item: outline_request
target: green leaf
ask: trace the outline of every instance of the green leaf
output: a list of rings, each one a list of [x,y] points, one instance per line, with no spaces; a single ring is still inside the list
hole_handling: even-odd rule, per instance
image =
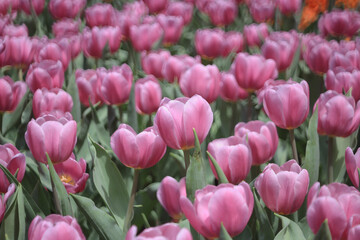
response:
[[[98,234],[100,239],[110,239],[108,240],[117,239],[125,239],[125,236],[116,222],[115,219],[102,210],[96,207],[94,203],[91,199],[77,195],[71,194],[71,196],[79,208],[82,213],[94,228]]]
[[[303,233],[305,238],[307,239],[311,239],[315,236],[314,235],[307,222],[306,216],[298,222],[298,224],[301,229]]]
[[[51,181],[54,198],[55,206],[58,211],[61,211],[58,213],[64,216],[69,215],[73,216],[72,210],[69,199],[69,196],[64,186],[55,170],[50,158],[46,152]]]
[[[28,100],[29,95],[29,91],[27,91],[20,102],[16,108],[14,112],[10,113],[5,113],[3,117],[3,122],[2,131],[0,131],[1,132],[2,132],[4,136],[11,128],[19,124],[25,105]]]
[[[25,219],[26,219],[24,203],[23,187],[20,185],[18,187],[17,201],[17,205],[18,209],[17,208],[18,218],[18,224],[19,224],[18,228],[19,230],[18,235],[18,239],[25,239],[26,225]]]
[[[18,186],[20,184],[17,179],[13,176],[7,168],[1,164],[0,163],[0,167],[2,171],[3,171],[10,183],[14,183]]]
[[[330,230],[328,224],[328,220],[326,219],[322,224],[318,232],[314,237],[313,240],[330,240],[332,239]]]
[[[238,235],[233,238],[235,240],[251,240],[253,239],[252,235],[251,230],[248,226],[246,226],[242,233]]]
[[[309,185],[312,186],[318,179],[319,175],[320,157],[319,137],[317,131],[318,113],[318,109],[316,106],[316,109],[311,117],[309,122],[309,126],[307,131],[308,139],[306,147],[306,152],[304,162],[302,167],[306,169],[308,171],[310,180]]]
[[[93,106],[91,102],[89,102],[93,118],[93,121],[91,121],[90,126],[88,132],[90,135],[96,137],[95,141],[96,140],[98,140],[102,145],[106,147],[111,147],[109,146],[110,140],[110,136],[107,130],[105,129],[100,120],[96,110],[94,106]]]
[[[26,106],[21,115],[21,124],[27,124],[30,120],[32,112],[32,101],[29,101]]]
[[[211,161],[215,169],[220,183],[229,183],[229,182],[221,168],[217,162],[210,153],[210,152],[207,151],[207,154]]]
[[[71,95],[73,102],[73,107],[71,113],[74,118],[75,121],[78,122],[81,120],[81,107],[77,85],[75,79],[75,75],[76,74],[72,73],[70,79],[69,77],[69,82],[66,91],[67,92]],[[72,64],[71,62],[70,65]]]
[[[275,240],[305,240],[305,238],[301,229],[295,222],[291,220],[286,217],[279,215],[275,213],[275,215],[281,219],[282,221],[282,225],[283,227],[281,231],[275,236]]]
[[[223,224],[224,223],[221,223],[221,227],[220,231],[219,240],[232,240],[231,236],[229,235]]]
[[[122,176],[114,162],[112,162],[108,154],[104,148],[96,143],[89,137],[89,139],[94,147],[96,152],[96,156],[94,159],[93,180],[96,188],[102,198],[106,204],[121,229],[124,224],[128,204],[129,200],[129,193],[127,192],[127,188]]]

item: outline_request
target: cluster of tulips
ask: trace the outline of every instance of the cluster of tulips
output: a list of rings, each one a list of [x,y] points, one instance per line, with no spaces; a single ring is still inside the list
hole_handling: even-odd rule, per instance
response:
[[[358,239],[360,232],[360,194],[359,189],[360,147],[356,152],[360,117],[360,40],[357,36],[360,29],[360,0],[317,1],[305,0],[142,0],[134,2],[81,0],[0,0],[0,239],[172,239],[176,240],[209,239]]]

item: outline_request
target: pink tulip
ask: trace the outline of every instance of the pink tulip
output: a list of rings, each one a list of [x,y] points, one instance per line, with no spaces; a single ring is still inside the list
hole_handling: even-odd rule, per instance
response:
[[[210,103],[216,100],[219,94],[220,86],[220,77],[221,79],[220,73],[218,69],[215,65],[209,65],[205,66],[201,64],[196,64],[190,68],[184,73],[181,76],[179,81],[181,92],[187,97],[191,97],[197,94],[201,96],[205,99]]]
[[[247,140],[248,143],[251,150],[252,160],[252,165],[260,165],[269,161],[270,161],[275,154],[278,144],[278,136],[275,124],[271,121],[266,123],[256,120],[257,121],[251,121],[247,123],[242,123],[244,122],[238,123],[235,127],[235,136],[237,136]]]
[[[267,24],[263,23],[259,24],[252,24],[244,26],[244,31],[243,29],[244,35],[244,37],[247,45],[251,47],[256,46],[260,47],[260,46],[264,40],[268,37],[269,33],[268,27]]]
[[[161,182],[158,190],[157,191],[157,198],[161,204],[174,221],[178,221],[182,216],[183,215],[181,210],[180,203],[180,197],[182,196],[186,197],[186,191],[185,178],[183,178],[178,182],[173,178],[169,176],[166,176]]]
[[[302,2],[301,0],[276,0],[276,4],[278,7],[281,13],[285,15],[291,15],[297,12],[301,8]]]
[[[31,15],[32,13],[33,10],[35,14],[38,15],[42,12],[45,6],[45,0],[20,0],[21,2],[21,8],[26,14]]]
[[[199,95],[196,95],[190,98],[179,98],[172,100],[165,98],[162,100],[154,120],[154,125],[158,130],[160,135],[168,146],[175,149],[189,149],[193,148],[195,143],[193,131],[193,128],[195,128],[200,143],[204,141],[210,129],[213,119],[213,114],[209,103]]]
[[[171,83],[178,82],[180,78],[182,73],[183,73],[189,68],[197,63],[201,63],[201,60],[199,56],[193,57],[191,57],[187,55],[176,55],[172,56],[169,56],[165,62],[163,63],[162,68],[161,74],[165,80]]]
[[[11,144],[9,143],[8,143],[4,145],[0,145],[0,164],[2,165],[9,170],[11,174],[15,175],[16,171],[17,173],[17,177],[16,177],[19,182],[21,182],[24,176],[26,167],[26,162],[25,155],[19,152],[17,148]],[[7,190],[10,184],[5,174],[1,170],[0,175],[0,193],[5,193]]]
[[[357,11],[341,10],[336,10],[329,13],[324,13],[318,22],[318,27],[320,31],[323,36],[327,36],[329,35],[337,37],[343,36],[346,37],[351,37],[355,35],[359,31],[360,27],[360,15]]]
[[[289,160],[281,166],[272,163],[266,166],[255,182],[255,186],[266,206],[273,212],[284,215],[288,215],[297,211],[301,206],[307,193],[309,184],[309,175],[306,169],[302,169],[295,160]]]
[[[315,104],[314,109],[317,105],[318,111],[318,125],[317,130],[319,134],[324,135],[334,136],[341,137],[346,137],[350,135],[359,127],[360,121],[360,105],[358,102],[355,106],[355,100],[351,97],[347,97],[332,90],[328,90],[327,92],[321,94],[319,98]]]
[[[4,43],[5,47],[0,56],[0,66],[10,65],[13,66],[19,66],[25,68],[31,64],[34,60],[34,56],[36,52],[36,40],[30,38],[26,36],[22,36],[20,37],[4,37]]]
[[[169,1],[167,0],[159,0],[155,1],[151,0],[142,0],[146,5],[149,9],[149,13],[158,13],[166,9],[167,6]]]
[[[163,14],[159,14],[157,17],[157,22],[159,23],[163,30],[164,34],[162,41],[163,45],[168,46],[177,43],[181,36],[184,25],[183,19],[181,17],[175,16],[168,16]]]
[[[253,19],[257,22],[265,22],[273,19],[275,14],[275,1],[273,0],[251,0],[249,4],[250,13]]]
[[[28,35],[28,30],[25,24],[19,25],[7,24],[3,29],[2,34],[3,36],[16,37],[20,37],[24,36],[27,37]]]
[[[144,78],[140,79],[137,80],[135,84],[135,99],[136,111],[140,114],[151,114],[154,112],[156,112],[160,105],[160,102],[162,98],[161,86],[160,85],[155,77],[151,75],[149,75]]]
[[[190,23],[192,18],[193,12],[193,5],[189,3],[185,2],[175,2],[171,1],[168,6],[166,10],[166,15],[173,16],[177,16],[182,18],[183,20],[184,25],[186,25]]]
[[[353,153],[351,148],[349,147],[347,147],[345,153],[345,157],[346,169],[349,177],[351,181],[356,188],[359,188],[359,174],[358,170],[360,167],[360,147],[357,151],[355,155]]]
[[[336,71],[346,70],[348,71],[359,70],[360,68],[360,54],[359,50],[353,50],[343,49],[340,47],[338,51],[339,52],[334,52],[332,56],[329,59],[329,69]],[[345,52],[341,52],[342,49]]]
[[[45,88],[49,89],[56,88],[61,88],[63,84],[64,80],[64,73],[61,61],[45,60],[39,63],[35,63],[31,64],[26,77],[26,82],[30,89],[34,93],[38,89]]]
[[[83,46],[82,45],[83,41],[82,34],[80,33],[76,34],[67,34],[59,38],[61,39],[60,41],[64,40],[68,42],[71,47],[70,50],[71,55],[71,59],[73,59],[77,57],[81,52],[83,50]]]
[[[318,181],[309,190],[307,201],[307,221],[312,231],[316,234],[319,230],[323,222],[327,219],[331,235],[333,240],[347,239],[346,237],[351,226],[350,222],[353,217],[359,216],[360,212],[359,204],[360,198],[360,193],[354,187],[350,187],[344,184],[338,183],[332,183],[321,187]]]
[[[145,73],[148,74],[154,75],[156,78],[161,79],[163,78],[162,71],[163,66],[164,64],[171,55],[169,51],[165,50],[160,50],[156,51],[152,51],[147,53],[142,51],[141,56],[141,65]]]
[[[250,170],[252,162],[251,151],[250,149],[244,140],[240,138],[235,136],[231,136],[231,137],[219,139],[216,139],[210,142],[208,146],[208,151],[214,158],[217,162],[224,173],[229,182],[234,184],[238,184],[246,178]],[[217,179],[219,178],[214,167],[209,157],[209,162],[213,173]]]
[[[131,168],[142,169],[151,167],[158,163],[164,155],[166,151],[166,146],[164,142],[154,127],[147,128],[142,132],[138,134],[127,124],[120,124],[119,128],[117,129],[111,137],[111,147],[115,154],[124,165]]]
[[[15,184],[14,183],[10,184],[6,191],[3,193],[5,193],[3,197],[1,193],[0,195],[0,223],[1,223],[5,214],[6,208],[6,203],[8,199],[15,191]]]
[[[49,5],[49,10],[52,16],[57,19],[64,18],[74,18],[78,15],[80,15],[80,13],[85,6],[87,1],[85,0],[50,0]]]
[[[276,63],[271,59],[266,59],[259,55],[249,55],[245,53],[239,53],[236,57],[234,61],[235,67],[234,74],[238,83],[240,87],[244,88],[247,92],[252,92],[259,89],[263,87],[265,82],[270,79],[275,79],[278,74],[276,67]]]
[[[75,73],[76,83],[78,88],[80,101],[84,106],[89,107],[89,101],[93,104],[100,102],[100,103],[104,102],[104,99],[101,92],[101,84],[102,84],[99,76],[96,70],[91,69],[87,70],[77,69]]]
[[[2,77],[4,78],[0,78],[0,113],[6,112],[10,112],[14,111],[21,100],[25,94],[27,88],[25,83],[20,81],[14,82],[13,81],[10,77],[6,76]]]
[[[28,235],[28,239],[31,240],[48,239],[52,239],[56,240],[63,239],[84,240],[86,239],[76,219],[70,216],[63,216],[55,214],[51,214],[43,219],[39,216],[36,216],[32,221],[29,227]]]
[[[360,100],[360,70],[355,70],[351,72],[343,71],[336,71],[328,70],[325,80],[325,85],[326,89],[331,90],[333,90],[341,94],[344,92],[348,92],[351,88],[352,90],[351,94],[354,99],[356,102]]]
[[[15,12],[20,9],[21,3],[20,5],[20,0],[2,0],[0,3],[0,15],[5,15],[11,10],[12,13]]]
[[[129,99],[133,78],[132,69],[126,64],[119,66],[115,66],[110,70],[106,70],[102,68],[97,70],[101,83],[101,95],[107,104],[114,105],[119,105],[125,103]]]
[[[173,223],[168,223],[155,227],[147,228],[140,234],[136,237],[137,229],[135,225],[130,228],[126,236],[125,240],[146,240],[144,239],[151,240],[174,240],[172,239],[181,240],[191,240],[193,239],[191,234],[189,230],[185,228],[180,228],[177,224]]]
[[[242,51],[244,47],[244,40],[242,35],[240,32],[230,31],[231,32],[226,32],[224,36],[225,40],[224,45],[224,49],[222,55],[222,57],[226,57],[232,52],[237,53]]]
[[[90,175],[86,173],[86,161],[82,158],[78,161],[77,162],[73,153],[70,158],[63,162],[54,165],[55,170],[66,189],[66,190],[69,194],[72,193],[77,193],[81,192],[85,189],[86,183],[87,180],[89,176]]]
[[[40,62],[44,60],[48,60],[61,61],[64,72],[67,68],[71,59],[71,47],[69,43],[66,39],[54,39],[54,40],[47,42],[40,50],[36,58],[37,61]]]
[[[47,159],[46,154],[47,152],[51,160],[54,164],[62,162],[68,159],[71,155],[76,143],[76,137],[77,125],[75,121],[70,118],[71,116],[66,115],[65,117],[57,118],[53,115],[48,114],[38,118],[35,120],[33,119],[28,123],[27,130],[25,133],[25,139],[28,146],[35,160],[47,164]]]
[[[156,23],[145,23],[138,25],[134,25],[130,27],[130,39],[133,46],[136,51],[145,51],[143,50],[149,51],[158,40],[162,37],[163,33],[163,31],[159,23],[155,22]]]
[[[225,26],[230,24],[233,23],[238,14],[238,7],[234,1],[216,0],[212,0],[206,5],[205,10],[205,11],[209,16],[212,23],[213,24],[217,26]]]
[[[73,105],[73,101],[71,95],[63,90],[58,88],[54,88],[50,90],[44,88],[41,89],[37,89],[33,97],[33,105],[32,103],[34,117],[37,118],[45,113],[58,112],[64,114],[67,112],[71,112]]]
[[[234,75],[230,73],[227,73],[223,72],[222,74],[221,72],[220,91],[220,97],[226,101],[235,102],[240,99],[245,99],[248,97],[248,93],[238,85]]]
[[[302,80],[300,84],[289,79],[286,83],[274,86],[271,86],[264,90],[264,97],[263,102],[264,106],[264,110],[269,117],[278,127],[286,129],[293,129],[299,127],[306,119],[308,115],[309,111],[309,87],[306,81]]]
[[[360,216],[358,215],[354,215],[350,220],[350,227],[348,231],[347,238],[349,240],[356,240],[358,237],[360,233]]]
[[[68,19],[65,19],[57,21],[52,25],[52,31],[55,37],[60,37],[65,36],[78,34],[79,32],[81,22],[78,20]]]
[[[249,186],[246,182],[241,182],[239,185],[223,184],[216,186],[209,185],[202,189],[196,191],[195,196],[194,204],[188,199],[184,197],[180,197],[180,202],[181,208],[184,214],[189,221],[193,228],[206,238],[211,239],[219,237],[221,226],[222,223],[231,237],[238,235],[243,231],[249,220],[253,210],[254,202],[253,195]]]
[[[112,24],[112,17],[115,13],[115,10],[111,4],[103,3],[97,3],[86,9],[85,12],[86,24],[91,28],[97,26],[111,26]]]

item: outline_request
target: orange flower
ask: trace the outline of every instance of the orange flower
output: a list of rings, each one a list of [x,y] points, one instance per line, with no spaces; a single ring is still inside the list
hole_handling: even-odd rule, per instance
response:
[[[317,20],[318,16],[318,14],[327,10],[328,4],[328,0],[305,0],[305,5],[302,12],[301,20],[299,26],[299,30],[303,30],[307,28],[310,24]]]
[[[336,0],[335,5],[335,6],[339,7],[343,6],[345,8],[355,9],[359,4],[360,2],[359,0]]]

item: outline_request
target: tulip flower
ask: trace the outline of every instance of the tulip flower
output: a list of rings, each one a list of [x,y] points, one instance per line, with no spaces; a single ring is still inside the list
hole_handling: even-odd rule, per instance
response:
[[[272,211],[279,214],[286,215],[293,213],[300,208],[306,196],[309,184],[309,175],[306,169],[302,169],[295,160],[289,160],[281,166],[272,163],[267,165],[263,171],[255,181],[255,186],[266,206]]]
[[[207,5],[206,6],[205,12],[207,13],[210,18],[210,20],[214,25],[219,26],[225,26],[230,24],[233,23],[238,14],[238,7],[234,1],[214,0],[213,1],[209,1]]]
[[[165,50],[160,50],[158,51],[152,51],[148,53],[144,52],[141,53],[141,65],[145,73],[150,75],[150,74],[155,76],[156,78],[161,79],[163,78],[162,71],[163,66],[164,64],[171,55],[169,51]]]
[[[344,48],[344,49],[340,46],[338,51],[334,52],[332,56],[329,59],[329,69],[330,69],[337,72],[342,71],[348,71],[359,70],[360,68],[360,54],[358,50],[351,50]]]
[[[220,91],[220,97],[226,101],[235,102],[240,99],[245,99],[248,97],[248,93],[238,85],[234,75],[231,73],[227,73],[223,72],[222,74],[221,72]]]
[[[119,128],[117,129],[111,137],[111,147],[116,155],[119,159],[121,163],[128,167],[139,169],[147,168],[151,167],[157,163],[162,158],[166,151],[166,146],[164,142],[154,127],[150,127],[146,129],[142,132],[138,134],[128,125],[124,124],[120,124]]]
[[[186,191],[185,178],[183,178],[178,182],[173,178],[169,176],[166,176],[161,182],[159,187],[157,191],[157,198],[161,204],[174,221],[178,221],[182,217],[182,213],[180,205],[180,197],[182,196],[186,197]]]
[[[4,66],[7,65],[25,67],[29,66],[34,60],[34,56],[36,51],[36,40],[30,38],[26,36],[22,36],[20,37],[5,37],[5,47],[0,56],[0,66]]]
[[[63,84],[64,80],[64,73],[62,64],[60,61],[48,60],[44,60],[39,63],[35,63],[31,64],[26,77],[26,82],[30,89],[34,94],[37,89],[47,88],[48,89],[57,88],[61,88]]]
[[[151,0],[143,0],[143,1],[149,9],[149,13],[158,13],[166,9],[167,6],[169,1],[167,0],[159,0],[155,1]]]
[[[357,11],[341,10],[336,10],[329,13],[324,13],[321,17],[318,22],[318,27],[320,31],[323,36],[327,36],[329,35],[337,37],[343,36],[346,37],[351,37],[355,35],[359,31],[360,27],[360,15]]]
[[[140,114],[151,114],[154,112],[156,112],[160,105],[160,104],[162,97],[161,87],[157,80],[154,76],[150,75],[149,75],[144,78],[140,79],[137,80],[135,84],[135,101],[136,111]]]
[[[8,143],[4,145],[0,145],[0,164],[7,168],[11,174],[15,175],[16,171],[17,173],[17,177],[16,177],[19,182],[21,182],[24,176],[26,167],[26,162],[25,155],[19,152],[17,148],[11,144],[9,143]],[[10,184],[6,176],[3,171],[0,171],[0,193],[4,193],[8,191],[7,190]]]
[[[32,119],[27,126],[27,130],[25,133],[25,139],[28,146],[35,160],[46,164],[48,163],[46,153],[48,154],[51,160],[54,164],[62,162],[68,159],[71,155],[75,146],[76,142],[76,137],[77,125],[75,121],[70,119],[71,115],[66,115],[60,118],[57,118],[53,115],[48,114],[38,118],[36,120]]]
[[[251,0],[249,3],[249,7],[250,13],[253,19],[257,22],[265,22],[273,19],[275,14],[275,1],[273,0]]]
[[[192,18],[193,12],[193,5],[189,3],[185,2],[179,2],[181,1],[175,2],[171,1],[166,9],[166,15],[173,16],[177,16],[182,18],[183,20],[184,25],[186,25],[190,23]]]
[[[86,24],[91,28],[97,26],[111,26],[112,24],[112,17],[114,14],[115,10],[111,4],[103,3],[98,3],[96,4],[95,4],[90,7],[86,8],[85,13]]]
[[[70,216],[63,216],[55,214],[51,214],[43,219],[39,216],[36,216],[32,221],[29,227],[28,236],[28,240],[51,239],[69,239],[84,240],[86,239],[76,219]]]
[[[196,190],[194,204],[188,199],[184,197],[180,198],[181,209],[193,228],[206,238],[211,239],[219,237],[221,227],[221,223],[229,234],[232,237],[241,233],[247,224],[253,211],[254,201],[253,195],[249,186],[246,182],[241,182],[239,185],[223,184],[216,186],[209,185],[200,190]]]
[[[5,15],[9,13],[10,9],[12,13],[15,12],[20,9],[21,4],[20,0],[3,0],[0,4],[0,13],[1,15]]]
[[[325,85],[326,89],[331,90],[333,90],[341,94],[344,92],[349,92],[350,89],[352,89],[351,94],[355,101],[356,102],[360,100],[360,70],[354,70],[349,72],[347,71],[338,71],[328,70],[325,80]]]
[[[353,153],[351,148],[349,147],[347,147],[345,153],[345,159],[346,169],[349,177],[351,181],[356,188],[359,188],[359,174],[358,170],[360,167],[360,147],[357,151],[355,155]]]
[[[86,171],[86,161],[82,158],[78,161],[77,162],[73,153],[70,158],[63,162],[54,165],[54,168],[65,188],[68,193],[77,193],[82,192],[85,188],[86,182],[89,176],[89,175]]]
[[[153,46],[161,37],[163,35],[163,31],[159,23],[155,22],[153,23],[144,23],[140,25],[134,25],[130,27],[130,39],[133,46],[136,51],[145,51],[143,50],[150,51]]]
[[[64,18],[74,18],[78,15],[79,15],[82,10],[85,6],[86,4],[86,0],[50,0],[49,5],[49,10],[52,16],[57,19]]]
[[[170,147],[176,149],[189,149],[193,148],[195,143],[193,131],[193,128],[195,128],[200,143],[203,142],[209,131],[213,120],[213,114],[209,103],[199,95],[196,95],[190,98],[179,98],[172,100],[165,98],[162,100],[154,120],[154,124],[165,143]]]
[[[347,97],[332,90],[328,90],[327,92],[321,94],[314,107],[314,109],[316,105],[318,108],[318,126],[317,130],[319,134],[324,135],[340,137],[346,137],[350,135],[359,127],[360,121],[360,105],[358,102],[355,106],[355,100],[351,97]]]
[[[36,58],[37,61],[40,62],[44,60],[48,60],[61,61],[63,69],[64,72],[67,68],[71,59],[71,47],[68,41],[64,39],[56,39],[54,40],[46,43],[40,50]]]
[[[32,105],[33,109],[34,117],[37,118],[43,114],[46,113],[50,113],[54,111],[65,114],[67,112],[71,112],[73,105],[73,101],[71,95],[66,92],[63,90],[58,88],[54,88],[50,90],[49,90],[45,88],[41,89],[37,89],[33,97],[33,103]]]
[[[245,40],[247,45],[251,47],[256,46],[260,47],[260,46],[264,40],[268,37],[269,33],[268,27],[266,23],[263,23],[259,24],[252,24],[244,26],[244,30],[243,31]]]
[[[281,13],[285,15],[290,15],[295,13],[301,8],[302,2],[301,0],[276,0],[276,4],[278,7]]]
[[[181,17],[175,16],[168,16],[163,14],[159,14],[157,17],[157,22],[159,23],[163,30],[164,34],[162,41],[163,45],[168,46],[177,43],[181,36],[184,25],[183,19]]]
[[[27,37],[28,35],[28,29],[26,25],[25,24],[19,25],[15,25],[9,24],[5,26],[2,31],[2,35],[12,37],[20,37],[24,36]]]
[[[10,184],[6,191],[3,193],[5,193],[3,197],[1,192],[0,195],[0,223],[1,223],[5,214],[6,208],[6,203],[8,199],[15,191],[16,186],[15,185],[13,182],[12,184]]]
[[[67,19],[63,19],[63,20],[56,21],[52,26],[52,31],[55,37],[59,37],[69,35],[79,34],[80,25],[81,24],[80,20]]]
[[[21,8],[26,14],[31,15],[32,13],[33,10],[35,14],[38,15],[42,12],[45,6],[45,0],[20,0],[21,2]]]
[[[171,83],[178,82],[180,78],[182,73],[184,73],[187,69],[191,67],[197,63],[201,63],[201,60],[199,56],[198,56],[194,58],[187,55],[176,55],[172,56],[169,56],[166,61],[162,64],[161,76],[167,81]]]
[[[14,82],[13,81],[10,77],[6,76],[0,78],[0,114],[4,112],[11,112],[15,110],[18,104],[21,100],[25,94],[27,88],[25,83],[20,81]],[[1,133],[1,128],[0,131]]]
[[[137,229],[135,225],[131,227],[127,233],[125,240],[144,240],[142,239],[155,240],[159,239],[166,240],[176,239],[187,240],[191,240],[193,239],[191,234],[189,230],[185,228],[180,228],[177,224],[173,223],[168,223],[155,227],[147,228],[140,234],[136,237]]]
[[[231,136],[231,137],[219,139],[216,139],[209,143],[208,147],[208,151],[214,158],[217,162],[224,173],[229,182],[234,184],[238,184],[246,178],[250,170],[252,162],[251,151],[244,139],[235,136]],[[209,162],[213,173],[217,179],[219,178],[214,167],[209,157]]]
[[[77,69],[75,73],[76,83],[78,88],[80,101],[84,106],[89,107],[89,101],[93,104],[100,102],[101,104],[104,100],[101,92],[101,81],[98,74],[96,70],[90,69],[89,70]]]
[[[237,136],[246,139],[251,150],[252,160],[252,165],[260,165],[268,161],[270,161],[275,154],[278,144],[278,136],[275,124],[271,121],[266,123],[257,120],[255,121],[251,121],[247,123],[239,122],[235,127],[235,136]]]

